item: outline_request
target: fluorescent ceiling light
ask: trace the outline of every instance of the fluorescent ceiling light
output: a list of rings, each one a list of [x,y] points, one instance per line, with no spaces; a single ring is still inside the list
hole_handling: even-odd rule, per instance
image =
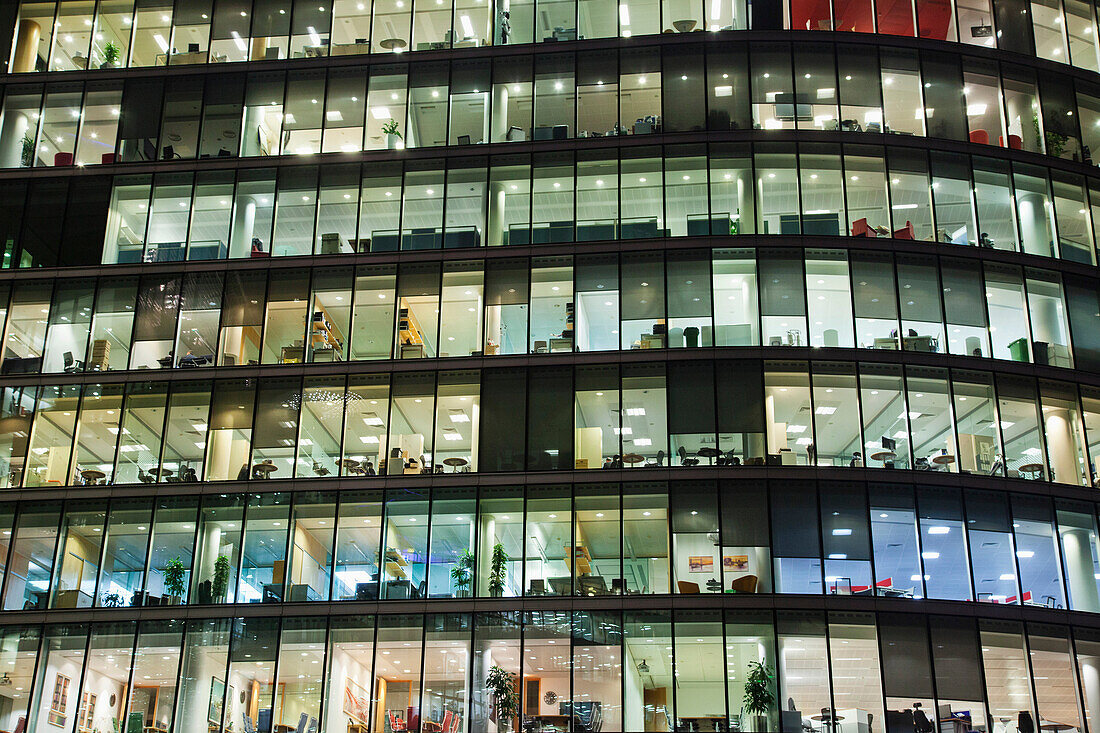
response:
[[[389,120],[392,116],[388,108],[389,107],[376,107],[371,109],[371,113],[374,118],[378,120]]]

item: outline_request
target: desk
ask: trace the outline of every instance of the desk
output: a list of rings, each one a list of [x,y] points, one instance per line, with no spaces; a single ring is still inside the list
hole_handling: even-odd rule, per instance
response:
[[[164,468],[158,466],[150,469],[148,472],[159,478],[165,478],[174,475],[174,471]]]
[[[362,470],[360,462],[350,458],[348,459],[342,459],[339,464],[349,472],[355,474],[361,473]]]
[[[347,733],[369,733],[369,726],[365,724],[361,723],[351,722],[349,721],[347,728]]]
[[[274,733],[290,733],[297,730],[295,726],[279,723],[273,724],[273,729]]]
[[[823,727],[833,729],[836,727],[839,722],[845,720],[844,716],[827,714],[823,715],[819,715],[811,716],[809,719],[823,723]]]
[[[454,471],[452,472],[457,472],[460,467],[466,466],[469,462],[465,459],[460,457],[449,457],[442,460],[444,465],[453,467]]]
[[[939,733],[966,733],[971,730],[971,721],[961,718],[950,717],[938,720]]]
[[[721,455],[721,451],[716,448],[706,446],[701,448],[697,451],[697,455],[707,458],[711,465],[713,463],[714,459]]]
[[[1061,723],[1053,721],[1040,722],[1039,729],[1046,731],[1068,731],[1076,728],[1076,726],[1064,723]]]
[[[1036,474],[1043,472],[1043,465],[1039,463],[1025,463],[1027,464],[1020,465],[1017,470],[1024,473],[1028,473],[1032,479],[1036,479]]]
[[[718,730],[718,724],[726,722],[726,718],[722,716],[697,716],[695,717],[684,717],[680,719],[686,722],[691,721],[696,724],[691,729],[700,731],[702,733],[708,733]]]
[[[253,474],[260,473],[262,478],[267,479],[271,473],[278,471],[278,467],[271,463],[260,463],[252,466],[252,470]]]

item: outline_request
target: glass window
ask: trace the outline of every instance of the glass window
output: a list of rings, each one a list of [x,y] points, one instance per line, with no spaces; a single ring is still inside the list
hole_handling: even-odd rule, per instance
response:
[[[404,723],[405,729],[414,733],[419,729],[420,673],[422,666],[422,648],[424,641],[424,616],[418,615],[383,615],[378,617],[375,647],[374,684],[373,688],[377,691],[374,698],[375,712],[373,733],[383,733],[387,730],[393,730],[388,721],[398,721],[398,728]],[[414,719],[410,713],[419,717]]]
[[[375,600],[379,598],[381,536],[383,525],[381,492],[367,491],[342,496],[339,508],[339,527],[336,542],[333,600]]]
[[[1015,560],[1015,546],[1012,531],[1012,519],[1008,506],[1007,496],[1003,493],[968,490],[965,494],[965,501],[971,568],[975,582],[975,597],[980,602],[1019,604],[1019,598]]]
[[[275,699],[273,724],[280,726],[302,725],[301,720],[304,715],[308,721],[307,730],[317,726],[320,717],[325,678],[326,636],[327,618],[317,616],[300,618],[285,618],[282,623],[279,647],[278,674],[275,680]]]
[[[282,492],[265,494],[253,494],[248,497],[247,515],[241,550],[241,569],[238,587],[238,601],[250,603],[301,600],[309,600],[307,590],[305,599],[286,578],[286,554],[290,496]],[[285,597],[283,591],[284,583],[287,591]]]
[[[803,528],[819,522],[816,489],[812,483],[791,481],[780,487],[771,486],[772,550],[776,593],[821,594],[823,590],[822,579],[821,542],[818,534],[805,532]],[[823,651],[820,659],[825,659]]]
[[[58,537],[58,527],[61,516],[61,503],[39,503],[35,506],[26,508],[19,514],[12,536],[11,555],[8,561],[4,597],[4,610],[46,610],[55,559],[55,547]]]
[[[810,394],[810,383],[806,362],[765,362],[765,408],[768,430],[768,464],[778,463],[782,465],[813,464],[815,455],[813,427],[809,418],[811,401]]]
[[[1031,380],[998,375],[996,384],[998,397],[1000,426],[1003,432],[1005,452],[1004,460],[1009,477],[1045,480],[1046,466],[1041,442],[1042,438],[1038,416],[1035,384]]]
[[[814,446],[813,463],[820,466],[851,466],[857,459],[857,452],[862,457],[862,445],[858,401],[858,387],[854,364],[815,364],[813,378],[813,406],[816,442]]]
[[[918,502],[921,552],[925,573],[925,583],[928,597],[956,600],[973,600],[967,562],[966,539],[963,534],[965,525],[961,497],[957,491],[950,489],[918,488]]]
[[[990,355],[989,332],[980,266],[976,262],[944,258],[940,260],[943,297],[947,329],[946,352],[959,355],[980,357]]]
[[[924,597],[920,552],[919,534],[917,528],[914,496],[911,490],[898,490],[894,485],[871,484],[869,488],[871,533],[875,578],[875,595],[881,596],[919,599]]]
[[[937,353],[941,353],[944,340],[941,289],[936,266],[928,263],[926,259],[899,255],[897,266],[902,324],[901,343],[903,350]]]
[[[866,467],[905,468],[909,467],[909,411],[902,385],[901,371],[899,367],[888,365],[860,364],[860,406],[863,417],[864,451],[866,456],[859,456]]]
[[[1004,475],[1003,460],[997,461],[1003,454],[1000,448],[1000,434],[991,374],[983,372],[972,372],[954,371],[952,385],[958,442],[957,460],[960,472],[984,475]]]
[[[205,480],[248,480],[254,473],[249,464],[249,451],[251,443],[256,392],[256,380],[229,380],[215,382],[210,404],[209,421],[207,427],[207,440],[202,447],[207,448]],[[257,469],[255,475],[266,475],[267,469]],[[272,426],[262,426],[267,430]]]
[[[872,675],[848,675],[849,663],[863,669],[880,669],[879,642],[874,616],[870,614],[833,612],[828,615],[829,650],[832,667],[833,696],[837,716],[850,714],[872,731],[879,733],[884,729],[883,690],[879,677]],[[894,677],[891,682],[904,685],[904,680]],[[911,668],[915,662],[909,662]]]
[[[196,522],[198,513],[198,497],[172,497],[158,500],[154,508],[155,517],[150,545],[150,554],[145,589],[140,595],[138,605],[177,605],[188,602],[188,590],[193,569],[193,558]]]
[[[229,619],[197,619],[188,621],[183,647],[179,676],[178,702],[176,706],[176,721],[173,729],[180,730],[186,729],[186,720],[194,720],[194,710],[207,712],[207,720],[212,716],[220,719],[225,706],[225,692],[224,685],[233,621]],[[239,684],[243,681],[238,677],[235,689],[246,689]],[[263,650],[264,655],[274,655],[274,644],[271,651]],[[262,660],[259,665],[252,665],[263,668]],[[239,633],[244,629],[235,629]]]
[[[525,595],[571,595],[571,562],[568,558],[566,548],[572,546],[572,519],[571,486],[533,488],[529,489],[525,514],[527,524],[526,531],[526,546],[524,574],[526,578]]]
[[[196,543],[195,570],[192,576],[192,602],[200,604],[223,603],[233,603],[237,597],[237,574],[240,558],[243,517],[247,494],[210,496],[204,500],[199,519]]]
[[[107,524],[102,566],[100,572],[98,596],[94,605],[106,607],[133,606],[140,605],[147,554],[149,531],[153,509],[152,501],[147,499],[121,499],[113,502]]]
[[[28,458],[24,484],[29,487],[48,486],[56,487],[80,484],[72,465],[72,447],[77,418],[80,389],[78,385],[44,386],[39,393],[34,423],[30,434]]]
[[[497,597],[522,595],[523,586],[523,507],[522,488],[500,487],[484,494],[479,507],[477,551],[479,556],[477,579],[477,595]],[[456,576],[452,573],[457,596],[470,595],[473,588],[470,583],[471,557],[465,562],[467,573]],[[471,538],[460,545],[466,549],[475,545]],[[464,576],[467,580],[465,593],[460,586],[459,580]],[[564,553],[564,546],[559,552]]]
[[[758,261],[762,320],[763,344],[771,346],[809,346],[806,324],[805,277],[801,255],[784,250],[762,250]]]

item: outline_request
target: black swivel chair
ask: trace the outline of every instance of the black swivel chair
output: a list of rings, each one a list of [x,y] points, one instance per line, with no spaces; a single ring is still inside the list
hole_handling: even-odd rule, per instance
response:
[[[63,367],[65,373],[73,373],[84,370],[84,361],[79,361],[74,359],[72,352],[65,352],[63,355]]]
[[[913,716],[915,733],[935,733],[935,725],[929,719],[925,713],[921,708],[919,703],[914,703]]]
[[[689,457],[686,450],[682,445],[677,449],[677,453],[681,460],[681,466],[697,466],[700,460],[696,457]]]
[[[1018,715],[1018,729],[1019,733],[1035,733],[1035,725],[1030,711],[1020,711]]]

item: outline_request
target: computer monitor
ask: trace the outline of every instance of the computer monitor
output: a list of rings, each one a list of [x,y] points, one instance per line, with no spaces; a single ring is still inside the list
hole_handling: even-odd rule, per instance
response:
[[[896,441],[892,438],[882,436],[881,441],[881,446],[883,450],[896,451]]]

